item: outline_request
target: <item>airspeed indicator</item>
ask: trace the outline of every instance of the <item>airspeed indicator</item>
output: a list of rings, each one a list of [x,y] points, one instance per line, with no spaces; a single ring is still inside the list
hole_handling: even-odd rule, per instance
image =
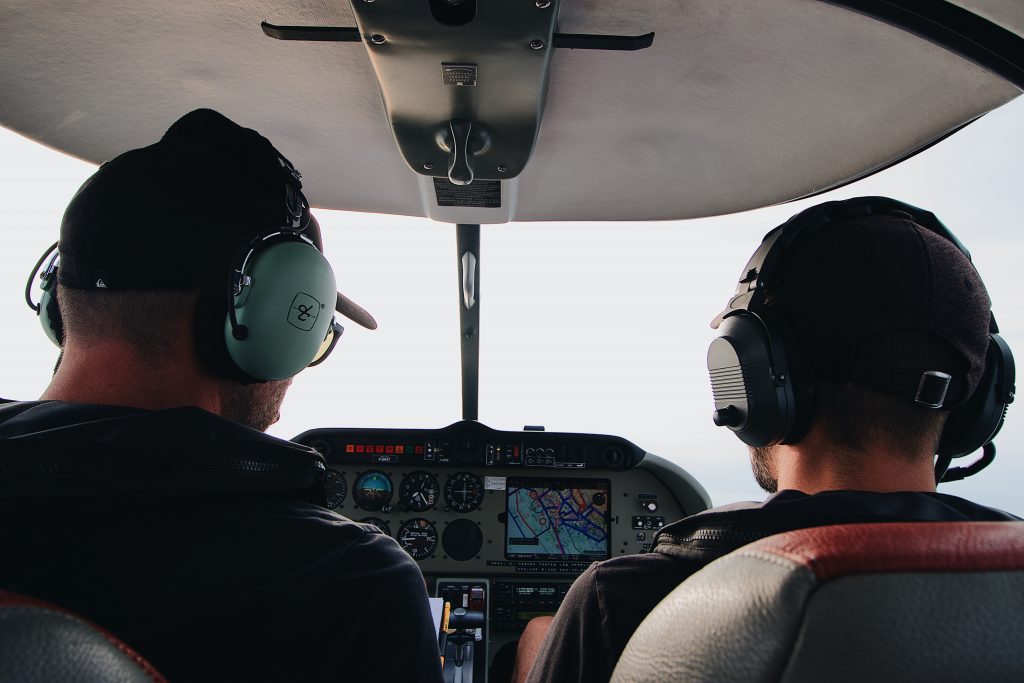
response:
[[[327,507],[331,509],[337,508],[344,502],[348,491],[347,482],[343,474],[333,469],[328,468],[326,473],[325,482]]]

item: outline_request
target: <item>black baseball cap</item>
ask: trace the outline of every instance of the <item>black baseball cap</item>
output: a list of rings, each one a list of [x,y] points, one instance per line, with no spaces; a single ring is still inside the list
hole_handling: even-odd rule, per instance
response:
[[[967,399],[978,384],[984,370],[989,343],[991,304],[986,288],[970,260],[952,241],[906,217],[881,214],[840,221],[805,239],[794,242],[781,259],[776,280],[771,284],[773,307],[793,327],[804,346],[816,376],[836,382],[848,381],[890,394],[913,397],[923,372],[931,370],[946,372],[954,378],[950,398],[955,405]]]
[[[62,286],[78,289],[140,290],[151,289],[202,289],[226,282],[227,273],[239,251],[256,236],[301,222],[302,234],[323,251],[319,225],[309,212],[301,192],[301,176],[266,138],[210,109],[197,109],[177,120],[156,144],[126,152],[105,163],[83,184],[68,205],[61,224],[59,281]],[[337,311],[362,326],[375,330],[377,324],[368,312],[338,292]],[[296,207],[302,206],[302,218],[296,218]]]

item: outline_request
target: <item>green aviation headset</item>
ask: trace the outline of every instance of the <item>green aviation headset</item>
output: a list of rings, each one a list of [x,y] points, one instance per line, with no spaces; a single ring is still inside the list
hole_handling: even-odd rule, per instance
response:
[[[714,423],[731,429],[746,444],[757,447],[798,442],[810,426],[814,403],[814,380],[799,340],[786,321],[766,306],[766,285],[775,278],[784,252],[795,242],[815,235],[834,223],[868,215],[890,215],[907,218],[953,243],[970,261],[970,253],[934,214],[886,197],[863,197],[844,201],[829,202],[807,209],[768,233],[744,269],[743,276],[726,309],[711,324],[719,333],[708,349],[707,362],[715,401]],[[992,441],[1002,427],[1008,406],[1014,399],[1015,368],[1012,352],[999,334],[995,319],[991,316],[985,369],[977,389],[951,409],[938,449],[937,478],[946,481],[976,473],[994,459]],[[944,372],[924,372],[914,402],[932,409],[950,404],[947,395],[952,377]],[[973,453],[984,448],[985,455],[975,465],[947,472],[950,460]]]
[[[285,216],[281,224],[258,234],[239,248],[223,280],[223,289],[203,293],[201,307],[213,312],[205,316],[217,321],[212,326],[197,320],[197,337],[200,354],[208,359],[227,376],[246,381],[282,380],[292,377],[306,367],[319,364],[331,353],[344,330],[333,315],[338,295],[333,271],[320,249],[319,228],[300,189],[285,182]],[[55,294],[59,268],[59,250],[55,242],[38,261],[29,277],[25,292],[26,301],[39,317],[46,335],[58,346],[63,345],[63,324]],[[31,288],[35,273],[39,273],[41,293],[39,304],[32,301]]]
[[[344,331],[333,315],[337,294],[336,280],[330,265],[312,240],[302,235],[305,226],[295,231],[281,230],[262,235],[245,247],[243,257],[231,271],[227,314],[223,327],[223,337],[231,363],[248,376],[258,380],[278,380],[290,378],[306,367],[319,364],[330,354]],[[319,233],[315,221],[310,218],[307,224]]]
[[[58,251],[59,243],[54,242],[36,263],[31,272],[25,288],[25,300],[39,317],[45,334],[56,346],[61,347],[63,342],[63,325],[55,294],[59,256]],[[39,303],[33,302],[31,294],[32,283],[37,273],[39,274],[41,293]],[[39,272],[45,260],[47,263],[45,269]]]

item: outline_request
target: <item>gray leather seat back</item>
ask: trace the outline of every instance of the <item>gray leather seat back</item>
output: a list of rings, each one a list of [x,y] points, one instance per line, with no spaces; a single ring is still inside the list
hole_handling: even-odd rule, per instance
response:
[[[0,680],[22,683],[108,683],[166,683],[165,679],[143,658],[111,635],[70,613],[42,602],[0,591]]]
[[[962,681],[1023,681],[1024,673],[1024,572],[983,572],[903,573],[892,575],[868,575],[843,578],[827,584],[809,601],[792,658],[780,680],[789,682],[816,680],[851,681],[887,680]]]
[[[931,681],[1024,681],[1024,523],[1006,523],[853,525],[804,530],[763,539],[713,563],[680,585],[648,616],[631,639],[613,675],[612,681],[702,681],[756,683],[769,682],[926,680]]]

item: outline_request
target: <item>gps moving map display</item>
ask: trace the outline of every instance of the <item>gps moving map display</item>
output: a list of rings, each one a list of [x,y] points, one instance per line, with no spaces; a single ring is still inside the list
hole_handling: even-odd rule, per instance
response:
[[[608,480],[576,479],[509,478],[506,483],[507,513],[505,554],[508,559],[537,560],[605,560],[610,555],[609,534],[609,512],[610,488]]]

